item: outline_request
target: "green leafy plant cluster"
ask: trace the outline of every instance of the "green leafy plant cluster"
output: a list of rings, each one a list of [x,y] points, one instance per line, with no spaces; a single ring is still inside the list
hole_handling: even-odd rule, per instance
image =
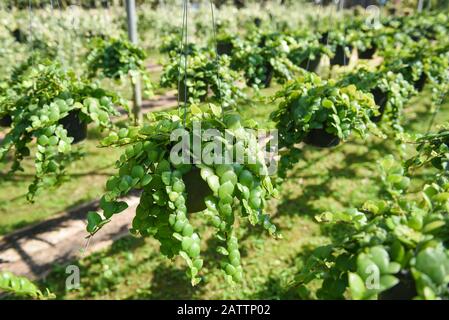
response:
[[[361,209],[350,209],[340,212],[327,212],[317,217],[318,221],[343,231],[333,238],[330,245],[317,248],[312,254],[296,279],[304,294],[308,292],[306,284],[317,279],[322,279],[321,285],[316,293],[317,297],[339,299],[350,297],[354,299],[436,299],[440,298],[447,299],[449,295],[449,251],[447,247],[449,224],[447,213],[449,206],[449,181],[443,176],[431,183],[423,186],[419,195],[409,189],[411,182],[402,163],[397,161],[390,155],[379,161],[384,191],[377,200],[367,201]]]
[[[145,93],[151,97],[153,87],[146,70],[145,62],[147,55],[143,49],[126,40],[113,38],[109,39],[98,38],[94,38],[91,44],[92,48],[87,57],[87,63],[90,78],[93,78],[99,74],[104,77],[121,81],[129,76],[134,84],[139,76],[144,84]]]
[[[261,225],[272,234],[276,235],[276,229],[265,212],[266,201],[275,195],[276,191],[267,170],[267,166],[258,145],[251,146],[251,140],[255,138],[254,133],[245,129],[238,115],[230,113],[223,116],[221,108],[213,105],[199,107],[193,104],[185,119],[172,114],[160,114],[148,124],[139,128],[122,129],[117,133],[111,133],[103,142],[103,146],[126,146],[125,151],[117,162],[118,174],[110,178],[106,185],[107,192],[101,199],[102,214],[95,212],[89,212],[87,230],[92,234],[96,232],[116,214],[126,209],[127,204],[119,199],[134,190],[142,190],[139,203],[132,225],[132,233],[143,236],[154,236],[161,244],[161,253],[171,258],[178,255],[184,258],[189,268],[188,274],[195,286],[200,280],[199,273],[203,265],[200,246],[200,237],[189,219],[191,214],[189,202],[198,201],[204,205],[202,211],[195,213],[204,217],[215,229],[215,236],[220,244],[216,249],[224,258],[221,265],[228,280],[241,281],[243,271],[240,260],[236,230],[240,224],[247,220],[253,225]],[[198,161],[198,153],[192,145],[187,146],[189,159],[180,160],[173,159],[171,155],[174,147],[180,141],[169,139],[175,129],[183,130],[183,136],[186,141],[201,139],[201,148],[202,160]],[[233,140],[207,137],[204,133],[208,128],[231,134]],[[226,156],[238,153],[242,155],[244,161],[225,162]],[[199,187],[208,190],[201,198],[195,199],[192,195]],[[208,155],[216,159],[210,164],[203,158]],[[201,132],[196,132],[193,127],[201,122]],[[223,144],[221,152],[216,147]]]
[[[173,56],[170,62],[164,68],[160,83],[162,87],[178,87],[179,99],[183,101],[186,96],[189,103],[197,103],[205,101],[208,97],[210,90],[213,94],[212,98],[220,102],[224,108],[235,107],[239,99],[244,98],[244,94],[237,84],[239,78],[238,74],[229,68],[229,57],[223,56],[216,59],[214,54],[210,52],[200,52],[187,56]]]
[[[286,86],[274,96],[273,101],[281,99],[278,109],[271,114],[271,119],[276,123],[276,127],[279,131],[280,148],[288,148],[281,160],[280,167],[286,169],[296,162],[300,152],[295,145],[303,141],[311,130],[322,130],[343,140],[348,139],[352,132],[356,132],[364,138],[369,130],[378,133],[376,125],[370,120],[371,116],[378,114],[378,108],[374,102],[372,95],[360,91],[353,85],[340,85],[334,80],[325,81],[315,74],[305,72],[299,78],[286,84]]]
[[[270,33],[255,31],[245,39],[235,42],[232,57],[231,67],[235,70],[243,71],[247,85],[257,88],[269,87],[272,78],[276,79],[279,83],[283,83],[293,78],[295,72],[299,69],[288,58],[291,43],[295,40],[282,33]]]
[[[320,59],[324,55],[331,56],[332,54],[329,47],[325,44],[320,43],[319,39],[314,35],[309,32],[300,31],[291,35],[295,41],[292,41],[288,55],[288,59],[296,66],[307,67],[308,62],[316,59]]]
[[[29,187],[28,199],[32,200],[36,192],[42,187],[56,186],[63,181],[66,165],[70,163],[81,156],[79,150],[74,149],[72,145],[74,139],[68,133],[60,121],[65,118],[71,113],[77,113],[81,121],[88,123],[94,123],[102,128],[112,128],[111,116],[119,115],[115,105],[120,104],[125,105],[119,97],[100,88],[91,85],[87,82],[77,79],[72,71],[63,69],[59,64],[48,62],[31,67],[22,78],[21,82],[17,84],[13,93],[2,102],[8,106],[12,121],[11,129],[0,143],[0,159],[4,162],[10,162],[10,154],[12,158],[11,173],[22,170],[21,161],[33,151],[35,160],[35,175],[33,183]]]
[[[401,73],[395,73],[383,67],[372,69],[363,66],[350,73],[343,75],[341,83],[347,85],[351,84],[356,86],[361,91],[372,94],[376,90],[386,95],[384,114],[382,116],[382,123],[386,123],[392,128],[398,131],[402,131],[401,126],[401,118],[403,114],[403,108],[410,99],[416,92],[412,84],[405,80]]]

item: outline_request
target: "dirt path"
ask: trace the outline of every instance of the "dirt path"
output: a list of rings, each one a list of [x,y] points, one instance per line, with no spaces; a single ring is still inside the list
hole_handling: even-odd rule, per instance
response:
[[[94,201],[35,225],[24,228],[6,236],[0,238],[0,270],[9,271],[32,278],[40,278],[47,274],[55,263],[62,263],[107,247],[115,240],[127,234],[139,199],[137,195],[125,199],[129,206],[127,210],[115,216],[111,222],[91,238],[87,247],[86,215],[88,211],[100,209],[98,201]]]

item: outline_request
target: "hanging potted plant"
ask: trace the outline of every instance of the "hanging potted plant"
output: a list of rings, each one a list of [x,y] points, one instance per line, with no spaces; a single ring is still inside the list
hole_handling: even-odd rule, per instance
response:
[[[447,231],[449,224],[446,213],[448,203],[447,190],[447,183],[424,186],[421,199],[411,200],[407,195],[410,179],[405,174],[403,164],[394,162],[394,157],[390,156],[380,161],[383,170],[382,179],[385,184],[385,198],[367,202],[361,210],[349,209],[342,212],[327,212],[317,217],[318,222],[327,224],[329,228],[345,225],[345,235],[335,237],[330,245],[317,248],[297,277],[298,285],[305,287],[313,279],[325,279],[317,292],[318,297],[324,299],[343,299],[349,297],[353,299],[394,299],[398,300],[411,299],[447,299],[449,294],[449,251],[447,245]]]
[[[383,55],[385,59],[385,68],[389,68],[392,72],[401,73],[406,80],[413,84],[417,91],[422,91],[427,80],[427,75],[424,71],[424,67],[423,62],[427,53],[426,52],[427,42],[422,42],[420,43],[409,43],[408,45],[397,48],[391,48],[391,47],[384,51]]]
[[[247,85],[257,88],[268,88],[271,84],[272,80],[275,79],[280,83],[282,83],[293,78],[294,72],[299,69],[287,58],[290,51],[289,45],[293,39],[284,36],[278,33],[266,33],[254,32],[245,40],[235,44],[235,48],[231,63],[231,68],[238,71],[243,71]]]
[[[332,66],[336,65],[345,66],[349,64],[351,55],[353,48],[349,41],[345,31],[340,30],[337,28],[336,30],[332,30],[329,34],[328,45],[332,54],[330,57],[330,65]]]
[[[404,104],[408,102],[411,97],[415,92],[413,86],[403,78],[401,73],[396,74],[381,66],[379,68],[371,70],[366,67],[359,68],[353,72],[343,76],[341,80],[341,85],[354,85],[361,91],[372,94],[375,102],[379,109],[379,114],[371,116],[371,121],[377,123],[381,121],[389,125],[390,127],[395,128],[400,125],[400,121]]]
[[[326,81],[312,73],[304,73],[294,81],[290,82],[274,96],[273,101],[281,99],[278,109],[271,114],[271,120],[276,123],[276,127],[279,131],[279,143],[281,148],[287,149],[281,160],[281,171],[289,168],[291,164],[296,162],[296,150],[294,145],[303,142],[318,147],[332,147],[338,145],[341,140],[346,140],[354,130],[363,138],[368,130],[378,133],[376,125],[370,121],[370,117],[378,114],[378,109],[371,95],[359,91],[354,85],[340,86],[334,80]]]
[[[295,36],[294,35],[295,41],[294,45],[292,45],[288,55],[289,60],[295,65],[301,67],[301,68],[311,72],[316,72],[321,60],[322,55],[331,55],[329,48],[325,45],[321,44],[316,38],[312,36],[308,36],[301,33]]]
[[[232,51],[234,47],[234,42],[239,40],[236,36],[228,33],[222,32],[217,36],[216,44],[216,48],[218,55],[225,55],[232,56]]]
[[[357,49],[359,59],[372,59],[378,48],[376,39],[378,38],[381,31],[382,25],[379,23],[372,25],[368,25],[365,20],[357,19],[347,28],[348,37],[348,41],[353,47]]]
[[[78,80],[73,72],[63,69],[59,64],[48,62],[46,64],[39,64],[29,70],[15,95],[8,97],[13,102],[14,108],[10,112],[12,119],[11,129],[0,143],[0,161],[9,161],[9,154],[13,159],[11,173],[21,170],[21,161],[26,157],[30,156],[31,148],[37,143],[35,150],[35,174],[33,183],[29,186],[28,199],[32,200],[38,190],[44,187],[51,187],[59,184],[64,181],[65,166],[81,156],[81,152],[73,147],[75,141],[85,138],[86,134],[85,130],[87,123],[93,122],[102,128],[108,128],[112,126],[110,116],[119,114],[114,105],[124,102],[115,95],[107,92],[100,88],[90,85],[82,80]],[[75,117],[77,122],[82,121],[78,127],[64,127],[64,123],[70,123]],[[74,132],[67,129],[74,129]]]
[[[195,54],[187,57],[187,68],[185,71],[185,56],[178,57],[174,56],[168,65],[164,66],[164,68],[160,83],[162,87],[178,87],[178,96],[180,101],[184,101],[186,96],[189,103],[197,103],[206,101],[211,91],[212,93],[211,99],[220,100],[224,107],[232,107],[236,105],[238,100],[244,97],[242,90],[238,87],[236,83],[239,77],[237,73],[229,68],[230,59],[226,56],[222,56],[216,59],[214,53],[208,52],[199,52]],[[187,88],[184,84],[187,83]]]
[[[170,58],[178,56],[186,50],[188,55],[194,55],[200,51],[196,44],[190,42],[187,46],[187,50],[182,47],[182,42],[181,38],[179,34],[169,34],[163,38],[162,43],[159,48],[159,52],[163,54],[168,54]]]
[[[222,267],[229,281],[241,281],[243,271],[240,261],[236,228],[243,220],[247,220],[253,225],[261,225],[272,234],[276,235],[276,229],[265,212],[266,201],[276,194],[265,160],[257,143],[251,147],[251,140],[255,138],[253,131],[248,131],[237,115],[231,113],[223,115],[221,108],[214,105],[190,105],[190,111],[179,116],[170,113],[153,116],[145,127],[122,129],[117,133],[112,133],[102,141],[104,146],[126,146],[125,152],[117,163],[118,173],[109,179],[106,185],[107,192],[102,198],[101,203],[102,213],[89,212],[87,230],[93,234],[127,207],[126,203],[118,200],[134,189],[143,190],[132,225],[132,234],[155,237],[161,243],[160,252],[169,257],[180,256],[185,260],[189,268],[188,273],[194,286],[201,280],[199,276],[203,263],[200,246],[200,237],[190,220],[193,214],[210,221],[216,230],[215,236],[221,245],[216,248],[217,252],[224,256]],[[236,154],[241,155],[240,160],[233,158]],[[213,130],[214,135],[210,136],[209,130]],[[223,139],[225,132],[228,138]]]
[[[143,49],[125,40],[110,38],[106,39],[100,38],[93,38],[90,43],[91,49],[87,56],[87,62],[88,66],[89,78],[92,79],[96,77],[113,79],[113,80],[121,82],[126,79],[130,79],[132,83],[135,83],[139,77],[143,83],[144,94],[148,97],[153,96],[153,86],[147,73],[145,62],[147,55]]]

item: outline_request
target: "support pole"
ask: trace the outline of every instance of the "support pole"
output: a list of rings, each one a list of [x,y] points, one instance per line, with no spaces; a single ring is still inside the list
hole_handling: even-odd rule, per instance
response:
[[[424,4],[424,0],[419,0],[418,5],[417,11],[420,13],[422,12]]]
[[[126,7],[128,27],[128,36],[131,43],[136,44],[138,43],[137,25],[137,21],[135,0],[126,0]],[[133,106],[132,111],[135,118],[135,123],[141,123],[142,119],[142,114],[141,110],[142,104],[142,89],[140,76],[137,76],[132,84],[133,88]]]

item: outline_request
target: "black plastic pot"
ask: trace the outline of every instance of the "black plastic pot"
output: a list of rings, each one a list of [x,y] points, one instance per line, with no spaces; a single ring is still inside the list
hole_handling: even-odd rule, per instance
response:
[[[17,42],[21,43],[25,43],[29,40],[27,40],[27,36],[25,34],[21,29],[17,28],[15,30],[11,31],[12,36],[14,37]]]
[[[321,60],[321,54],[319,54],[313,60],[309,59],[305,59],[305,60],[301,62],[300,67],[308,71],[315,72]]]
[[[427,75],[424,73],[422,73],[420,77],[417,81],[414,82],[414,88],[419,92],[421,92],[423,90],[427,80]]]
[[[336,136],[325,131],[325,129],[312,129],[307,135],[304,140],[305,143],[316,147],[324,148],[328,148],[337,146],[340,142],[340,138]]]
[[[375,103],[379,106],[379,109],[380,115],[370,117],[371,121],[376,122],[374,123],[380,122],[384,113],[386,105],[388,98],[388,94],[377,87],[371,90],[372,95],[373,93]]]
[[[262,23],[262,19],[257,17],[254,19],[254,23],[256,27],[260,27]]]
[[[365,50],[360,50],[358,53],[359,60],[360,59],[372,59],[376,51],[376,47],[374,46]]]
[[[82,141],[87,138],[87,123],[81,120],[79,115],[81,111],[75,110],[71,110],[67,116],[58,122],[67,130],[67,135],[74,138],[73,143],[77,143]]]
[[[266,67],[266,75],[264,83],[265,88],[269,88],[271,84],[274,74],[274,70],[270,63]]]
[[[219,41],[217,44],[217,51],[218,55],[226,55],[231,56],[233,48],[233,46],[232,42],[228,41]]]
[[[213,194],[206,181],[203,180],[200,173],[200,169],[195,166],[192,170],[183,176],[183,180],[186,186],[187,194],[186,205],[188,213],[193,213],[202,211],[207,208],[204,201],[205,197]]]
[[[330,64],[332,65],[336,65],[345,66],[349,64],[350,58],[350,57],[346,55],[344,46],[338,45],[336,48],[336,49],[334,57],[330,59]],[[348,47],[351,52],[352,48],[350,47]]]
[[[320,41],[319,39],[320,44],[323,44],[324,45],[328,43],[328,40],[329,32],[324,32],[321,36]]]
[[[12,123],[12,119],[11,116],[7,115],[1,118],[0,119],[0,127],[10,127]]]
[[[409,272],[402,272],[395,276],[399,279],[399,283],[395,286],[383,292],[379,296],[379,300],[411,300],[417,296],[417,292],[414,280]]]

